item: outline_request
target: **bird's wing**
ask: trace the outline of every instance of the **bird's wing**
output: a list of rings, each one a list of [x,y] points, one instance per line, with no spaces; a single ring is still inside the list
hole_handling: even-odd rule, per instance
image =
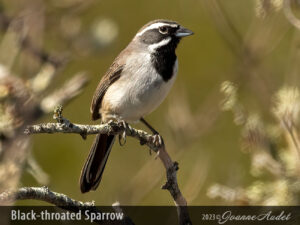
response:
[[[108,70],[106,74],[104,75],[99,83],[93,96],[92,102],[91,105],[90,110],[92,114],[92,120],[96,120],[100,118],[101,116],[99,112],[99,111],[103,97],[110,85],[120,78],[124,65],[121,65],[115,61]]]

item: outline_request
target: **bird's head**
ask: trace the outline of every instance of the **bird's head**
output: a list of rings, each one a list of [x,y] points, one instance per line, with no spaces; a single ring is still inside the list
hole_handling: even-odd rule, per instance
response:
[[[133,41],[140,46],[147,49],[152,52],[157,50],[161,48],[168,48],[175,51],[176,48],[181,38],[192,35],[193,33],[192,31],[182,26],[176,22],[167,20],[155,20],[148,23],[142,27],[134,37]]]

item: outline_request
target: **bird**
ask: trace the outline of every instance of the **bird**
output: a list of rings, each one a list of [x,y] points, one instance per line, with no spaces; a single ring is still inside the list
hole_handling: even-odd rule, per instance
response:
[[[158,19],[151,21],[138,30],[138,31],[126,48],[118,55],[100,81],[93,96],[90,109],[92,116],[92,120],[96,120],[101,119],[101,123],[105,123],[111,120],[124,121],[127,123],[139,121],[146,125],[156,136],[160,134],[143,118],[158,107],[166,97],[174,83],[177,75],[178,67],[178,61],[175,51],[179,43],[182,38],[193,34],[192,31],[171,20]],[[81,171],[80,184],[80,189],[82,193],[97,189],[101,180],[105,166],[115,140],[115,135],[105,134],[97,134],[92,145],[85,163]]]

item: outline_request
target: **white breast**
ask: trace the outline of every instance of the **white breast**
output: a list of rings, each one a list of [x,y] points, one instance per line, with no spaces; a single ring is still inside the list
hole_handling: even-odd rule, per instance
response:
[[[166,82],[162,78],[156,71],[150,62],[150,53],[140,53],[128,58],[126,65],[132,65],[130,66],[125,66],[121,77],[109,87],[102,101],[102,106],[109,105],[109,107],[101,107],[100,112],[102,115],[117,117],[129,122],[138,120],[142,117],[150,113],[160,105],[169,92],[175,80],[178,66],[177,59],[175,64],[172,78]]]

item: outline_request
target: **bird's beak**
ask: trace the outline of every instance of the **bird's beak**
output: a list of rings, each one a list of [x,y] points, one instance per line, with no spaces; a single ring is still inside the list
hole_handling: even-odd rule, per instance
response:
[[[179,38],[189,36],[195,34],[190,30],[181,26],[180,27],[176,32],[175,35],[177,37],[181,37]]]

